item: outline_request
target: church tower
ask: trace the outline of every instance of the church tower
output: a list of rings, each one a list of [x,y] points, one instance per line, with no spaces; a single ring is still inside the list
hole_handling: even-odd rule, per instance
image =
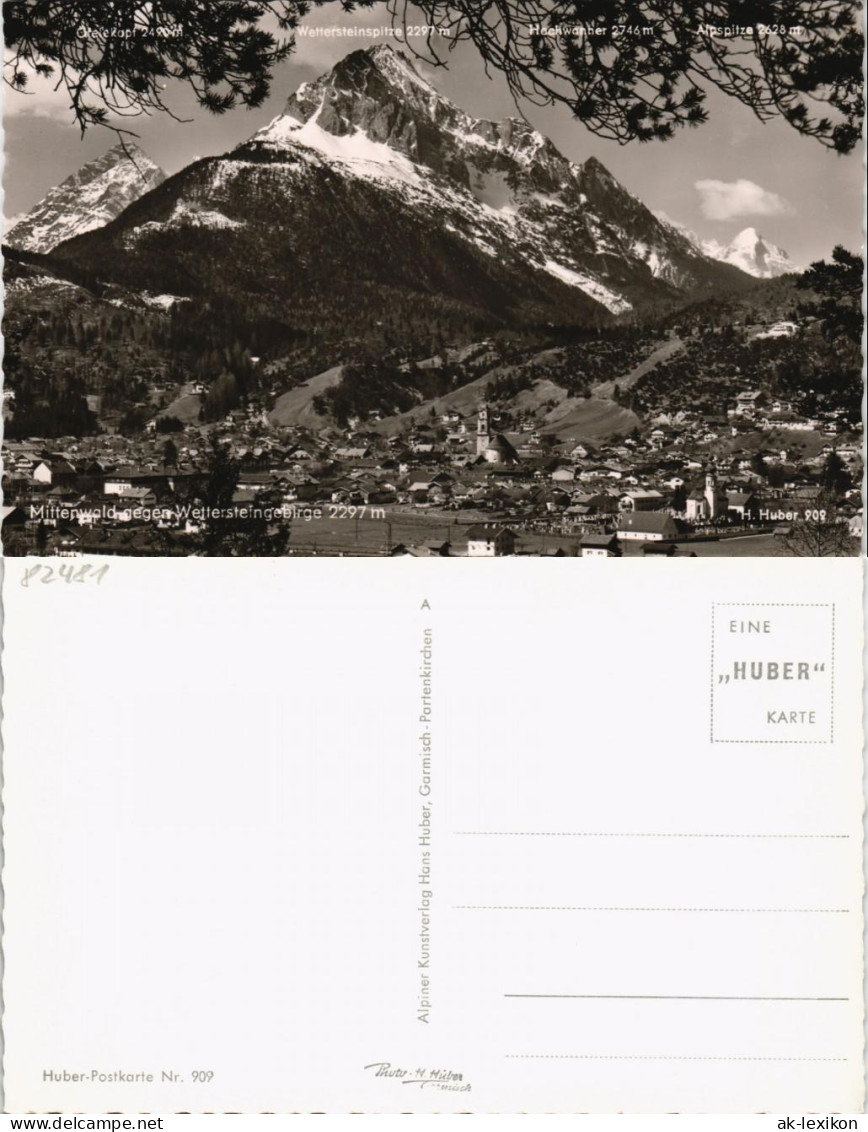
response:
[[[490,440],[488,413],[487,405],[483,403],[479,410],[477,427],[476,448],[477,455],[483,455],[489,446]]]
[[[720,509],[720,495],[718,491],[716,477],[713,471],[707,471],[705,478],[705,491],[704,493],[707,506],[707,513],[709,518],[713,519],[718,516]]]

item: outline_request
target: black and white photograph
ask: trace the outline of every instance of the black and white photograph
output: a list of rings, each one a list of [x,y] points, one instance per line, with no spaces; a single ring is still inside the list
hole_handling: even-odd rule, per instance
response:
[[[5,3],[5,134],[3,543],[7,556],[36,556],[819,557],[859,555],[862,536],[862,18],[851,0],[733,3],[426,0],[418,4],[261,0],[56,3]]]

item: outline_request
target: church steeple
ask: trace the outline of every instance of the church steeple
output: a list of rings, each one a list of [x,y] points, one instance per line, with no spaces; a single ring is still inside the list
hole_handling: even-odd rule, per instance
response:
[[[705,479],[705,496],[708,512],[708,517],[714,519],[719,515],[722,509],[721,502],[721,494],[718,489],[716,474],[714,468],[707,469]]]
[[[478,414],[477,430],[476,449],[477,455],[482,455],[488,447],[490,442],[490,437],[488,411],[487,404],[483,403],[480,407]]]

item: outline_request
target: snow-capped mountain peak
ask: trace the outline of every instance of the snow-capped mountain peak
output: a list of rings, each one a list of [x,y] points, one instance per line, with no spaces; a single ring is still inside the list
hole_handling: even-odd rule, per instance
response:
[[[746,228],[736,235],[729,244],[724,244],[715,239],[702,240],[697,234],[659,211],[656,216],[663,224],[686,237],[698,251],[707,257],[736,267],[748,274],[758,278],[770,278],[803,270],[789,258],[787,252],[768,241],[753,227]]]
[[[103,226],[116,217],[130,204],[165,180],[166,174],[134,143],[129,142],[112,147],[99,157],[88,162],[52,190],[15,224],[5,237],[5,244],[24,250],[47,253],[66,239]]]
[[[312,122],[324,132],[338,138],[362,134],[371,143],[383,145],[436,173],[467,181],[466,161],[489,163],[499,155],[508,155],[526,166],[543,158],[556,158],[561,166],[569,165],[550,142],[523,120],[510,118],[497,122],[474,118],[441,94],[419,72],[410,57],[389,45],[352,52],[316,81],[303,83],[289,98],[283,112],[251,140],[272,145],[323,140],[313,131],[300,138],[299,129]],[[379,154],[388,164],[387,154]]]
[[[349,53],[328,72],[297,87],[278,116],[230,153],[194,162],[157,190],[132,203],[113,224],[75,240],[63,254],[146,282],[146,289],[180,295],[198,270],[207,292],[216,273],[245,301],[284,308],[287,302],[303,302],[335,285],[369,311],[418,304],[428,313],[432,298],[445,309],[507,325],[523,319],[569,323],[623,314],[639,304],[748,283],[736,268],[714,262],[673,226],[662,223],[593,156],[575,164],[525,119],[494,121],[476,118],[439,93],[402,50],[379,46]],[[167,246],[184,249],[182,264],[164,254]]]
[[[799,270],[790,260],[786,252],[763,238],[754,227],[748,227],[741,231],[727,247],[717,245],[705,247],[706,253],[724,262],[729,263],[758,278],[770,278]]]
[[[515,118],[493,121],[475,118],[439,93],[403,52],[387,45],[352,52],[315,81],[303,83],[290,97],[282,113],[235,152],[238,158],[264,156],[271,160],[324,163],[330,168],[383,185],[433,216],[440,214],[449,230],[463,236],[488,255],[500,255],[504,244],[521,251],[538,269],[587,294],[616,314],[630,309],[628,277],[651,277],[681,288],[707,262],[701,250],[675,229],[663,224],[594,157],[574,164],[526,120]]]

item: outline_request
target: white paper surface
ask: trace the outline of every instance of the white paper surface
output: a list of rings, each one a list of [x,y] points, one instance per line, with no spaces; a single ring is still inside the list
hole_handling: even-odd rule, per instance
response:
[[[35,560],[8,561],[5,589],[5,1071],[7,1111],[263,1111],[860,1112],[862,1104],[861,563],[855,560],[543,561],[113,560],[102,581],[22,580]],[[768,662],[810,665],[804,679],[768,678]],[[765,664],[764,679],[733,678],[740,662]],[[732,623],[769,626],[743,635]]]

